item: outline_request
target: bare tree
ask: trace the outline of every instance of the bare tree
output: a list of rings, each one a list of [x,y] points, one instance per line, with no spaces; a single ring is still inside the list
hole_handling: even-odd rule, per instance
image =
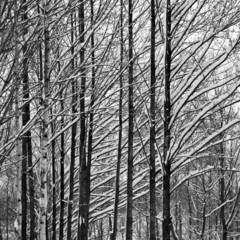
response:
[[[150,176],[149,182],[150,184],[149,188],[150,196],[150,240],[156,240],[156,196],[155,192],[156,184],[155,185],[156,177],[156,170],[155,155],[156,157],[155,148],[156,141],[155,138],[155,121],[156,115],[155,110],[156,106],[155,99],[156,78],[155,69],[155,31],[156,31],[155,26],[155,1],[153,0],[151,2],[151,56],[151,68],[150,95],[150,167],[150,172],[149,176]],[[164,73],[167,74],[167,71]]]
[[[128,154],[127,167],[128,171],[127,176],[127,203],[126,236],[126,240],[132,240],[132,234],[133,228],[132,230],[133,222],[133,168],[133,141],[134,119],[134,112],[133,85],[133,18],[133,4],[132,0],[129,0],[128,3],[129,4],[128,9],[128,32],[129,36],[128,47],[128,57],[129,61],[128,76],[128,116],[129,114],[128,121],[129,126],[128,131]]]
[[[123,87],[123,73],[122,75],[123,67],[123,1],[121,0],[120,5],[120,66],[119,87],[119,124],[118,139],[117,160],[116,172],[115,195],[114,209],[113,222],[113,228],[112,232],[110,236],[111,240],[116,240],[117,234],[118,213],[119,197],[120,191],[119,193],[120,185],[120,171],[121,163],[122,143],[122,121],[123,123],[122,117]]]
[[[44,60],[43,75],[43,79],[42,88],[43,86],[42,95],[42,104],[41,108],[42,110],[41,133],[41,149],[40,176],[41,180],[40,201],[39,224],[39,240],[46,240],[47,231],[46,233],[47,225],[47,207],[48,203],[47,184],[47,179],[48,157],[48,124],[49,118],[48,109],[49,85],[49,59],[50,55],[49,42],[49,22],[48,15],[49,11],[48,9],[49,5],[48,1],[43,0],[42,3],[43,28],[44,46]]]
[[[164,110],[164,114],[163,118],[164,124],[164,134],[163,132],[164,143],[162,169],[162,191],[163,211],[162,215],[163,219],[162,224],[162,240],[170,240],[170,234],[172,222],[171,223],[170,200],[170,192],[171,170],[171,161],[169,152],[170,146],[170,141],[171,137],[170,132],[171,107],[170,88],[171,66],[171,51],[172,53],[171,44],[171,14],[171,0],[165,0],[165,10],[164,15],[165,17],[164,22],[165,26],[164,39]]]

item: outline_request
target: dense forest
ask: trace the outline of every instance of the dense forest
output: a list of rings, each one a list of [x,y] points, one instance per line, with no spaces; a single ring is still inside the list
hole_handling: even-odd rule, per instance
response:
[[[240,235],[240,91],[240,0],[53,0],[0,0],[0,223],[0,240],[148,240],[240,240]]]

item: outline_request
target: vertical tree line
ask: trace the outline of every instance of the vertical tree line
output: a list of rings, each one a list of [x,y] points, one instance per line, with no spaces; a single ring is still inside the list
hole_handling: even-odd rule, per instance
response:
[[[171,220],[170,199],[171,169],[171,160],[169,152],[170,148],[171,140],[171,132],[170,128],[171,112],[171,96],[170,92],[171,86],[170,87],[171,80],[170,82],[171,76],[171,51],[172,53],[171,44],[171,24],[172,26],[171,20],[172,16],[171,15],[171,1],[167,0],[164,11],[164,17],[165,15],[164,24],[165,28],[164,33],[164,104],[163,109],[164,113],[163,114],[164,128],[163,139],[164,137],[163,144],[163,150],[162,173],[162,205],[163,210],[162,215],[163,220],[162,223],[162,240],[170,240],[170,232],[172,223]]]

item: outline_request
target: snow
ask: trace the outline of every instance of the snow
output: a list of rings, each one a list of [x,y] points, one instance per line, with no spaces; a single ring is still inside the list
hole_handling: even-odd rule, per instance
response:
[[[215,138],[221,133],[225,131],[235,125],[239,123],[240,123],[240,121],[239,119],[235,119],[229,122],[229,123],[225,125],[220,129],[216,131],[209,136],[204,140],[202,141],[186,155],[189,157],[181,158],[174,164],[173,165],[172,169],[176,169],[179,167],[183,164],[190,158],[191,158],[196,154],[198,154],[206,150],[206,149],[210,147],[205,145],[207,145],[207,144]],[[207,147],[205,148],[204,148],[205,146]]]

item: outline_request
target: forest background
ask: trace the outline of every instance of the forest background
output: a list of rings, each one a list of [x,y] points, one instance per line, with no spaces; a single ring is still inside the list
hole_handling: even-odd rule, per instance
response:
[[[239,182],[240,152],[239,80],[240,22],[240,0],[127,0],[65,0],[1,0],[0,5],[0,210],[0,239],[39,240],[135,239],[165,240],[222,239],[240,239],[240,186]]]

